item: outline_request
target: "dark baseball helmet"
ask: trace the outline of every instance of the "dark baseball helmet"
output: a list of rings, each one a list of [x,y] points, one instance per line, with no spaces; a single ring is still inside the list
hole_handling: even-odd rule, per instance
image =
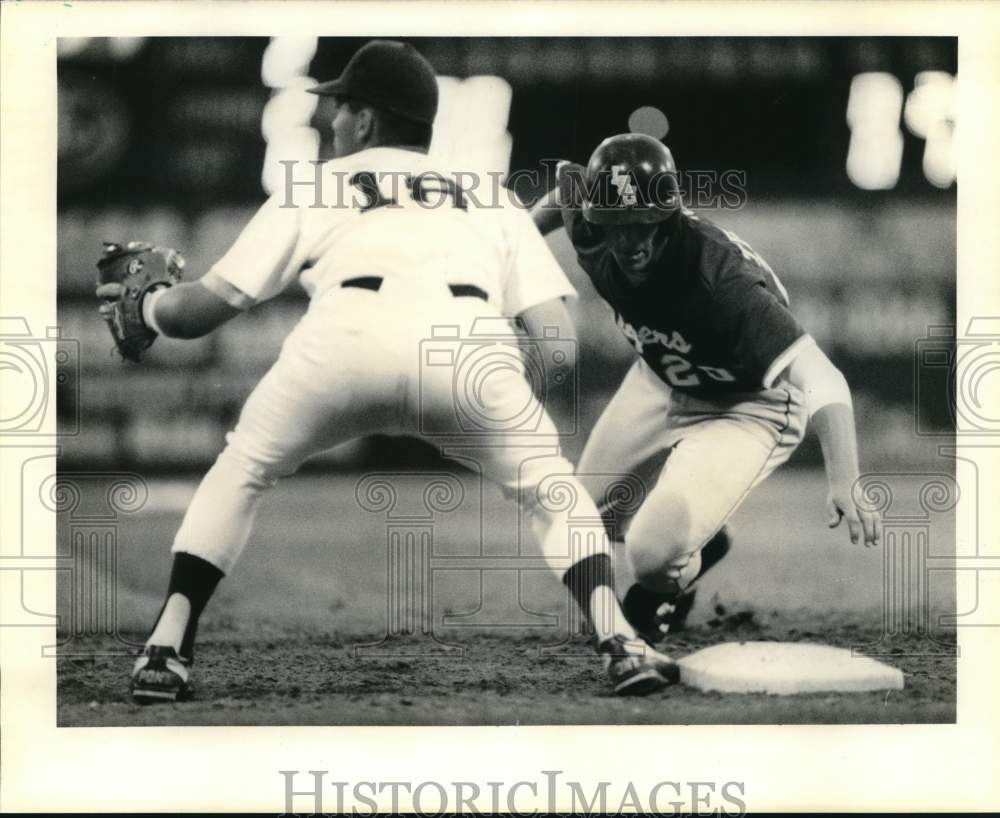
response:
[[[648,224],[664,221],[681,208],[681,199],[675,163],[669,149],[658,140],[646,135],[630,133],[612,136],[604,140],[592,154],[584,175],[583,216],[589,222],[596,224]]]

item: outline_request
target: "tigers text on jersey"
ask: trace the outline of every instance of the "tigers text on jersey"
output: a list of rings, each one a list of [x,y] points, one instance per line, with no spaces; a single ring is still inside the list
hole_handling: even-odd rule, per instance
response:
[[[509,196],[496,197],[483,207],[454,182],[454,175],[437,167],[434,159],[420,152],[396,148],[373,148],[322,163],[295,163],[294,176],[262,206],[227,253],[202,280],[211,290],[241,310],[275,296],[298,278],[313,299],[353,278],[378,276],[390,284],[419,290],[447,292],[446,285],[472,285],[488,293],[490,303],[511,318],[533,305],[576,293],[532,222],[530,214]]]
[[[734,235],[687,211],[680,211],[658,229],[667,231],[667,243],[661,254],[650,262],[651,275],[639,287],[630,285],[602,238],[602,227],[586,223],[578,209],[563,209],[564,221],[581,265],[599,293],[614,309],[619,327],[653,371],[670,387],[705,399],[768,389],[794,355],[794,346],[807,336],[788,308],[787,293],[769,267],[751,248]]]

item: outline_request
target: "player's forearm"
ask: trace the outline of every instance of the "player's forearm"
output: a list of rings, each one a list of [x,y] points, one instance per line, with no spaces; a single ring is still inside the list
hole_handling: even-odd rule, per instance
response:
[[[831,484],[845,487],[853,484],[859,473],[855,425],[850,388],[842,373],[810,338],[787,369],[788,380],[802,392],[806,408],[821,443],[827,475]]]
[[[143,318],[147,325],[156,332],[167,337],[182,339],[193,339],[206,335],[240,312],[197,282],[189,282],[157,290],[146,296],[143,303]]]
[[[542,234],[546,235],[562,226],[563,222],[560,208],[557,198],[557,189],[553,189],[539,200],[532,209],[531,215],[536,225]]]
[[[831,485],[852,486],[859,477],[859,470],[856,433],[853,411],[851,406],[841,403],[832,403],[820,408],[811,419],[821,445],[828,480]]]

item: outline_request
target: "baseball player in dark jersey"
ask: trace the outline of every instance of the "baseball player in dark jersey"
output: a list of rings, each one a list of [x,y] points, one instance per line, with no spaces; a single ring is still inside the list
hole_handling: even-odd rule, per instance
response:
[[[557,187],[532,214],[543,234],[565,225],[581,265],[639,355],[594,428],[580,461],[578,473],[606,516],[619,524],[636,581],[624,598],[624,609],[633,626],[652,642],[682,624],[693,601],[693,583],[729,551],[730,539],[724,523],[751,490],[787,459],[801,441],[809,419],[819,435],[829,481],[828,509],[831,528],[846,518],[851,540],[875,546],[880,538],[878,516],[857,506],[851,493],[859,474],[851,394],[845,379],[790,312],[787,292],[767,263],[741,239],[682,207],[673,156],[660,141],[638,133],[607,138],[594,152],[587,166],[560,164]],[[631,517],[616,506],[612,483],[622,473],[636,475],[645,485],[645,499]]]

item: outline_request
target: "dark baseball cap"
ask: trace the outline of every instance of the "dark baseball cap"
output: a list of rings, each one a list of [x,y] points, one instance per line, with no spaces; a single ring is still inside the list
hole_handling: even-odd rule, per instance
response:
[[[358,100],[389,111],[399,116],[421,123],[432,124],[438,108],[438,88],[434,69],[426,59],[409,44],[387,40],[372,40],[354,54],[338,78],[306,90],[321,96],[334,96]]]

